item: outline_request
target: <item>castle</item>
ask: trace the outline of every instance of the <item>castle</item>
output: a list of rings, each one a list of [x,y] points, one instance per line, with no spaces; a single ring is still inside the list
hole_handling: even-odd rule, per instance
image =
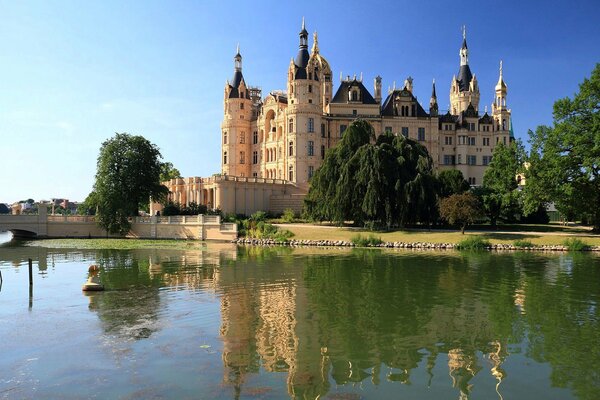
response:
[[[459,51],[460,63],[458,75],[452,78],[450,90],[450,110],[440,114],[434,80],[427,112],[413,94],[413,80],[409,76],[402,87],[389,89],[386,98],[382,96],[382,77],[374,77],[373,95],[364,85],[362,77],[340,77],[340,83],[334,93],[333,74],[330,64],[320,52],[317,33],[314,33],[312,48],[308,51],[308,34],[303,20],[299,38],[298,54],[289,62],[286,91],[272,91],[263,99],[261,89],[247,84],[242,72],[242,58],[239,48],[234,58],[234,77],[224,85],[224,117],[221,127],[222,152],[221,159],[221,174],[210,178],[189,178],[173,180],[168,183],[172,200],[184,204],[193,202],[219,208],[225,212],[249,214],[257,210],[281,211],[285,208],[300,209],[311,178],[324,159],[327,149],[334,147],[353,120],[360,118],[370,122],[376,133],[389,132],[406,136],[419,142],[427,148],[437,170],[459,169],[472,186],[481,184],[486,166],[490,163],[495,145],[500,142],[506,144],[512,139],[510,112],[506,104],[507,87],[502,77],[502,62],[490,114],[479,110],[480,94],[478,82],[469,65],[466,33],[464,27],[462,45]]]

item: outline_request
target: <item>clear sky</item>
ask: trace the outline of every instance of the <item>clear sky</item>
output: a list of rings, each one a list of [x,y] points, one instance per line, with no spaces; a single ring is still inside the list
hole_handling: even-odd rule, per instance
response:
[[[81,202],[92,188],[100,143],[119,132],[143,135],[160,148],[165,161],[172,161],[184,176],[208,176],[220,171],[220,129],[225,81],[233,75],[233,58],[238,41],[243,55],[243,71],[247,84],[262,87],[264,96],[272,89],[285,89],[287,67],[298,48],[298,32],[304,15],[308,32],[318,31],[320,52],[329,60],[337,86],[340,70],[345,75],[363,74],[365,85],[372,91],[374,76],[382,75],[384,91],[396,81],[399,87],[407,76],[413,76],[415,96],[428,108],[432,78],[436,80],[439,108],[447,110],[451,77],[458,72],[462,24],[466,25],[470,66],[480,82],[481,111],[492,102],[500,60],[504,60],[504,79],[508,86],[508,106],[512,109],[515,136],[526,140],[527,130],[552,121],[552,104],[557,98],[572,96],[600,59],[600,3],[596,1],[471,1],[467,2],[401,1],[352,1],[250,2],[214,1],[22,1],[0,0],[0,202],[34,199],[66,198]]]

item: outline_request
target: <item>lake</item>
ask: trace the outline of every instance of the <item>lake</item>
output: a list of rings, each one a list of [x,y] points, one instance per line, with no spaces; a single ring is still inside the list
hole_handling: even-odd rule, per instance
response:
[[[46,248],[41,241],[34,247],[13,243],[0,247],[0,269],[3,277],[0,298],[0,399],[62,398],[140,399],[159,398],[188,399],[305,399],[600,399],[600,322],[598,304],[600,293],[600,257],[589,254],[419,252],[384,250],[238,247],[230,244],[191,243],[188,249],[139,249],[133,250]],[[106,291],[87,295],[81,291],[90,264],[99,264]],[[34,287],[30,298],[27,259],[34,259]]]

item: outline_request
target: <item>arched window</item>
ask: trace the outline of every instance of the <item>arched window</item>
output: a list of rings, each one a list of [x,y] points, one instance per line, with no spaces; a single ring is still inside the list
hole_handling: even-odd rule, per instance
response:
[[[227,164],[227,153],[226,150],[223,154],[223,164]]]
[[[240,134],[240,144],[245,144],[245,132],[242,131]]]
[[[240,164],[245,164],[245,153],[246,152],[242,151],[240,153]]]
[[[291,164],[289,167],[289,181],[293,181],[294,180],[294,176],[293,167]]]
[[[290,141],[289,144],[289,156],[293,156],[293,141]]]
[[[223,144],[227,144],[228,140],[228,136],[227,132],[224,132],[223,135]]]

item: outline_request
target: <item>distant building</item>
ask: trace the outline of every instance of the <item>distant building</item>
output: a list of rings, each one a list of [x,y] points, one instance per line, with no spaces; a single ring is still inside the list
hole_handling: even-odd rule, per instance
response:
[[[261,209],[275,211],[282,203],[278,198],[288,196],[297,196],[289,205],[297,209],[302,206],[301,195],[308,191],[310,179],[322,163],[327,150],[338,143],[347,127],[358,118],[368,121],[377,133],[390,132],[416,140],[427,148],[437,170],[459,169],[471,185],[481,185],[485,170],[491,161],[494,147],[499,143],[508,144],[511,139],[511,111],[507,107],[507,86],[503,80],[502,61],[490,113],[480,111],[480,91],[477,79],[470,69],[465,30],[459,54],[460,62],[458,75],[452,78],[450,86],[450,109],[440,114],[434,80],[427,112],[413,95],[413,78],[407,77],[401,88],[390,87],[385,98],[382,93],[382,77],[374,77],[373,95],[364,85],[362,76],[340,78],[340,83],[334,93],[333,73],[329,63],[320,52],[317,35],[315,31],[311,52],[308,51],[308,33],[303,22],[299,37],[299,50],[288,66],[286,90],[276,90],[263,97],[261,89],[248,85],[242,73],[242,58],[239,48],[234,58],[234,76],[224,87],[224,117],[221,127],[221,175],[220,179],[202,178],[189,178],[171,181],[167,185],[172,192],[171,200],[185,204],[193,201],[222,209],[227,212],[249,213]],[[270,185],[275,197],[265,200],[264,185]],[[223,182],[237,180],[238,184],[228,188],[222,186]],[[255,201],[256,196],[263,198],[259,203]]]

